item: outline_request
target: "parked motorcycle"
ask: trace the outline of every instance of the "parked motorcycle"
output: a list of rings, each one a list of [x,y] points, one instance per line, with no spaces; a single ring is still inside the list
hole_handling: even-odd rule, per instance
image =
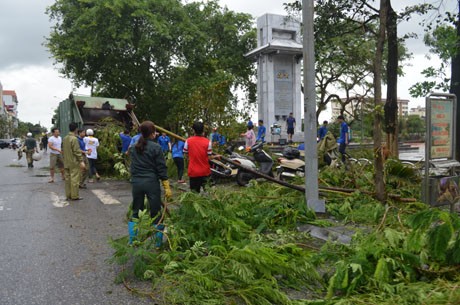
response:
[[[238,185],[243,186],[247,185],[251,179],[257,178],[257,176],[245,170],[244,167],[254,171],[254,170],[262,173],[271,177],[274,177],[272,170],[273,160],[271,156],[263,150],[263,142],[258,142],[251,147],[250,151],[253,155],[253,157],[247,156],[237,155],[239,156],[234,155],[232,159],[233,162],[240,164],[243,168],[238,168],[236,176],[236,180]]]
[[[277,176],[279,180],[291,179],[295,177],[305,177],[305,164],[304,160],[300,159],[300,153],[298,149],[290,147],[285,147],[282,152],[282,156],[278,158],[279,166],[277,166]]]
[[[21,145],[20,141],[16,139],[12,139],[10,142],[9,147],[12,149],[16,150],[16,149],[21,147]]]
[[[214,159],[210,161],[211,175],[212,182],[216,182],[222,179],[234,178],[237,173],[237,168],[233,165],[221,160]],[[228,159],[232,160],[232,159],[241,157],[240,155],[233,152],[233,148],[234,147],[230,146],[225,150],[225,154]]]

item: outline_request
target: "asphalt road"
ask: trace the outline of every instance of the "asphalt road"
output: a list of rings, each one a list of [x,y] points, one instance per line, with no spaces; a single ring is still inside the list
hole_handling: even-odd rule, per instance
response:
[[[140,298],[128,292],[123,285],[114,284],[117,267],[106,262],[113,252],[107,241],[109,237],[116,238],[126,234],[127,229],[124,219],[128,205],[131,200],[129,183],[103,180],[96,183],[88,184],[88,189],[81,190],[80,195],[84,200],[69,203],[65,201],[64,183],[57,174],[55,183],[48,183],[49,175],[48,168],[49,158],[46,154],[41,161],[35,163],[33,169],[27,169],[25,157],[18,162],[15,150],[3,149],[0,153],[0,305],[59,304],[73,305],[106,304],[152,304],[151,300]]]

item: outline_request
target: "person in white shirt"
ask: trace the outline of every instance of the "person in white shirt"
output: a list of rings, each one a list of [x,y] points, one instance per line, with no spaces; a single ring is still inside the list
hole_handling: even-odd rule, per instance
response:
[[[87,129],[86,134],[87,135],[84,139],[85,145],[86,145],[86,149],[88,152],[87,158],[88,158],[90,168],[89,169],[89,178],[88,182],[94,182],[93,177],[95,175],[97,180],[100,180],[100,176],[97,171],[96,167],[97,155],[97,148],[99,145],[99,140],[93,136],[95,132],[91,129]]]
[[[55,170],[56,164],[59,169],[61,173],[62,180],[65,180],[64,173],[64,166],[62,152],[62,140],[60,136],[60,132],[58,128],[51,129],[52,135],[48,140],[48,147],[50,150],[50,177],[49,184],[54,182]]]

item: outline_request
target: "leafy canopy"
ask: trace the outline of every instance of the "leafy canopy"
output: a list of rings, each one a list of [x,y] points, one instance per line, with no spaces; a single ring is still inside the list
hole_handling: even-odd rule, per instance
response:
[[[240,113],[231,111],[239,100],[233,89],[237,87],[246,93],[247,101],[255,102],[254,67],[242,55],[255,47],[255,36],[250,15],[233,12],[219,6],[217,1],[195,2],[185,4],[176,0],[143,0],[139,1],[119,0],[57,0],[46,12],[55,23],[46,44],[60,68],[60,72],[78,85],[91,86],[94,95],[129,97],[137,103],[137,113],[141,120],[148,118],[166,127],[187,126],[191,117],[195,119],[208,113],[229,114],[233,119]],[[220,117],[208,116],[210,123],[216,123]]]

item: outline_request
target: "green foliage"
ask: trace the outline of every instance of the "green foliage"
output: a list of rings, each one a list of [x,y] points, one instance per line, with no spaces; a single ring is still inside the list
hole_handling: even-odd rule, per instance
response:
[[[10,128],[10,122],[8,121],[6,116],[0,116],[0,137],[3,138],[7,138],[7,134]]]
[[[411,215],[406,215],[406,223],[394,222],[400,228],[393,228],[389,226],[382,230],[377,229],[365,234],[356,235],[345,259],[341,259],[335,263],[335,269],[329,281],[328,297],[333,298],[339,293],[343,293],[350,297],[352,293],[359,291],[365,293],[376,289],[385,295],[390,294],[397,294],[402,289],[407,289],[412,285],[416,286],[418,281],[427,276],[431,278],[450,277],[455,273],[456,262],[450,260],[459,252],[458,245],[459,219],[457,215],[434,209],[425,209]],[[407,211],[399,210],[398,213],[385,215],[389,218],[397,217],[401,219]],[[419,304],[421,298],[416,297],[419,301],[413,304]],[[407,299],[403,304],[411,304]],[[331,251],[326,247],[324,251]]]
[[[417,97],[427,96],[431,91],[439,91],[448,92],[451,86],[450,79],[446,75],[451,59],[459,55],[458,50],[459,37],[455,26],[447,24],[439,24],[432,31],[427,33],[424,38],[425,44],[430,47],[430,53],[437,55],[441,59],[441,63],[439,67],[430,66],[423,70],[422,74],[425,80],[418,82],[409,88],[410,96]]]
[[[385,164],[385,180],[387,191],[394,194],[398,194],[404,197],[415,198],[419,198],[420,194],[420,184],[422,180],[419,168],[403,163],[396,159],[388,159]]]
[[[399,120],[401,133],[400,134],[400,138],[404,140],[409,140],[411,139],[420,140],[424,139],[424,136],[426,131],[425,120],[417,115],[410,115],[406,117],[403,117]]]
[[[320,185],[361,190],[361,191],[374,192],[373,180],[374,170],[372,163],[360,162],[352,164],[348,164],[347,168],[324,167],[320,170],[319,175]],[[420,173],[418,168],[394,159],[388,159],[385,164],[385,181],[387,192],[400,195],[403,197],[420,198],[420,184],[421,180]],[[352,150],[353,157],[359,159],[364,158],[372,162],[372,150]]]
[[[360,109],[369,109],[373,101],[368,96],[374,86],[372,77],[376,47],[378,20],[378,9],[375,4],[368,1],[357,1],[335,0],[333,1],[315,1],[315,17],[314,24],[315,34],[316,86],[318,94],[318,109],[316,113],[318,119],[321,112],[327,108],[327,104],[332,101],[338,102],[341,110],[348,118],[349,123],[361,116]],[[286,9],[294,18],[298,16],[302,8],[301,1],[293,1],[285,4]],[[404,40],[400,40],[398,48],[399,53],[398,60],[402,62],[410,57],[404,44]],[[340,88],[342,92],[341,97],[331,93],[334,89]],[[387,73],[383,68],[382,76],[386,81]],[[385,51],[384,63],[388,61],[388,56]],[[398,74],[402,74],[402,64],[398,69]],[[349,112],[346,108],[354,110]]]
[[[435,261],[444,264],[454,263],[459,258],[454,258],[453,254],[459,252],[458,234],[460,227],[460,220],[457,215],[439,210],[425,210],[413,215],[408,218],[408,225],[412,230],[411,234],[408,237],[408,248],[415,251],[421,251],[426,246],[426,254],[427,258],[431,258]]]
[[[108,118],[101,120],[95,128],[95,136],[99,141],[97,166],[98,170],[105,175],[116,175],[121,178],[129,179],[129,170],[127,158],[120,153],[121,139],[120,141],[119,133],[123,131],[123,124],[109,117]]]
[[[11,132],[12,130],[12,135],[15,137],[25,137],[25,136],[28,132],[32,133],[34,137],[41,136],[43,132],[47,132],[47,129],[38,124],[34,124],[29,122],[24,122],[20,121],[18,122],[18,126],[15,130],[11,125],[9,128]]]
[[[132,247],[126,245],[127,238],[110,241],[115,250],[112,262],[123,265],[132,264],[132,274],[139,278],[152,281],[154,290],[165,304],[234,304],[242,302],[246,304],[293,304],[287,294],[286,289],[304,289],[317,284],[320,279],[311,260],[312,254],[295,244],[306,237],[299,234],[287,235],[283,229],[295,227],[298,222],[311,219],[312,214],[306,212],[302,196],[293,191],[277,188],[267,191],[266,186],[254,184],[251,188],[251,197],[243,192],[211,191],[208,197],[192,193],[186,193],[181,196],[181,206],[176,210],[171,210],[171,218],[166,219],[168,251],[152,251],[154,246],[151,237],[155,231],[146,213],[141,213],[137,224],[138,236]],[[130,274],[121,274],[124,278]],[[264,200],[256,198],[264,196]]]
[[[328,212],[333,216],[346,222],[368,224],[376,223],[383,215],[385,211],[385,207],[371,196],[359,192],[355,192],[350,196],[344,198],[340,196],[333,197],[331,196],[328,201]]]
[[[375,304],[408,304],[456,304],[460,295],[455,288],[459,284],[458,271],[460,247],[460,220],[458,215],[438,209],[432,209],[421,203],[402,203],[389,201],[384,205],[365,193],[357,191],[346,196],[340,193],[327,194],[327,211],[331,219],[316,219],[314,214],[306,209],[304,194],[280,186],[254,181],[246,188],[209,189],[207,195],[191,193],[180,194],[178,207],[170,210],[171,215],[165,219],[167,244],[156,250],[152,236],[156,233],[147,212],[141,213],[138,223],[138,237],[132,246],[127,246],[127,236],[110,242],[115,250],[112,261],[128,268],[118,276],[118,280],[128,279],[132,276],[152,282],[152,294],[157,296],[156,302],[162,304]],[[321,171],[320,178],[323,184],[342,187],[356,185],[365,190],[372,181],[368,175],[372,168],[355,166],[346,171],[334,169]],[[350,244],[341,244],[331,241],[324,243],[312,238],[307,232],[298,232],[297,227],[305,222],[331,230],[355,230]],[[386,179],[401,179],[399,194],[410,194],[419,188],[416,172],[406,169],[398,162],[391,160],[386,169]],[[358,152],[364,156],[367,152]]]
[[[200,117],[207,123],[227,125],[230,120],[235,120],[241,113],[234,107],[240,99],[231,89],[239,88],[246,93],[249,102],[255,102],[254,66],[243,55],[256,47],[255,33],[250,15],[234,12],[219,6],[217,1],[194,2],[186,3],[177,0],[167,1],[92,0],[88,1],[58,0],[46,12],[55,23],[46,44],[60,68],[60,72],[77,84],[83,84],[92,88],[96,95],[130,97],[136,104],[136,113],[140,120],[149,119],[171,130],[180,132],[194,120]]]
[[[130,161],[129,157],[125,154],[119,153],[114,153],[113,155],[113,159],[114,163],[113,168],[117,174],[117,176],[124,179],[129,180],[131,174],[130,173]]]

